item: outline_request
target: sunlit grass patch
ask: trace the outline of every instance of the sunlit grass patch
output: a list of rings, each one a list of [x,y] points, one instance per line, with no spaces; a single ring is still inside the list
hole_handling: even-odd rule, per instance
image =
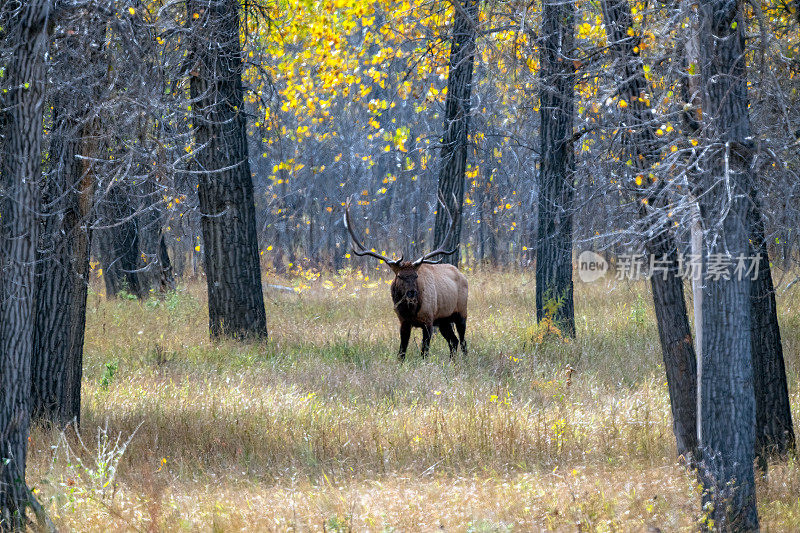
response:
[[[37,427],[32,436],[29,480],[61,526],[78,530],[137,529],[308,530],[434,530],[494,531],[544,529],[641,530],[651,525],[667,530],[692,530],[699,503],[693,475],[676,464],[668,399],[657,334],[645,284],[576,285],[576,339],[536,335],[532,273],[472,272],[467,337],[470,355],[450,361],[445,341],[438,335],[427,360],[420,359],[418,331],[405,364],[396,362],[398,334],[385,279],[370,273],[295,273],[288,277],[268,276],[265,292],[270,338],[267,344],[209,340],[203,282],[192,282],[166,297],[142,302],[89,295],[81,435],[85,448],[68,431],[66,439]],[[795,461],[774,467],[759,487],[762,524],[782,531],[800,526],[796,496],[800,483]],[[791,317],[781,316],[795,418],[800,401],[796,383],[798,332]],[[130,442],[117,459],[113,480],[87,473],[102,457],[103,434]],[[67,442],[82,459],[68,461],[51,446]],[[785,309],[794,309],[794,295],[787,293]]]

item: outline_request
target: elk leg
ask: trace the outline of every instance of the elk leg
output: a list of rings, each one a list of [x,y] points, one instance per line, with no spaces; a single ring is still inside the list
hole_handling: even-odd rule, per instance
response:
[[[455,322],[457,332],[460,339],[461,348],[464,356],[468,355],[467,354],[467,346],[465,338],[466,322],[466,317],[457,314]]]
[[[450,352],[450,358],[453,359],[458,348],[458,339],[455,334],[453,330],[452,322],[444,322],[444,321],[439,324],[440,330],[443,336],[447,341],[449,346]]]
[[[423,335],[421,349],[421,355],[423,359],[428,355],[429,349],[433,328],[432,324],[424,324],[422,327]]]
[[[404,361],[408,345],[410,339],[411,329],[411,325],[406,322],[401,322],[400,327],[400,348],[398,354],[398,359],[401,363]]]

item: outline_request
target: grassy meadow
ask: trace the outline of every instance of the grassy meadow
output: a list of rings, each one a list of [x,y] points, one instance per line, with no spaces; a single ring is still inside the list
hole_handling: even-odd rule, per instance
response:
[[[209,341],[204,280],[184,282],[176,292],[144,302],[124,298],[107,300],[98,282],[88,299],[81,434],[33,428],[27,480],[60,528],[78,531],[531,531],[684,531],[696,529],[700,499],[694,476],[677,464],[664,374],[647,284],[609,281],[576,285],[577,340],[568,341],[535,325],[533,272],[467,272],[470,283],[469,356],[450,362],[445,340],[437,333],[428,360],[419,359],[420,331],[415,329],[405,365],[397,364],[398,332],[388,292],[387,268],[367,273],[267,275],[267,284],[296,287],[295,293],[264,285],[270,338],[266,344]],[[768,477],[759,481],[759,507],[764,531],[800,530],[800,466],[792,460],[771,466]],[[799,422],[800,284],[778,296],[794,419]]]

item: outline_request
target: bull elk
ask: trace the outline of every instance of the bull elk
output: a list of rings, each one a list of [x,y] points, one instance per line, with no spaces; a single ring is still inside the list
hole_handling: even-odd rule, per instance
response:
[[[404,261],[402,256],[396,260],[367,249],[355,234],[350,215],[350,202],[348,198],[345,209],[344,222],[353,242],[352,250],[355,255],[374,257],[385,263],[396,275],[391,285],[391,295],[400,324],[400,346],[397,359],[404,361],[412,327],[420,327],[423,333],[421,354],[424,359],[428,353],[434,326],[438,327],[448,344],[451,358],[455,356],[460,342],[463,355],[467,353],[465,335],[467,316],[468,282],[466,278],[455,266],[441,263],[433,258],[454,254],[458,248],[448,251],[441,246],[435,250],[423,255],[414,261]],[[448,209],[450,225],[443,241],[447,242],[453,226],[453,218]],[[453,330],[453,324],[458,332],[458,338]],[[440,204],[447,210],[441,199]]]

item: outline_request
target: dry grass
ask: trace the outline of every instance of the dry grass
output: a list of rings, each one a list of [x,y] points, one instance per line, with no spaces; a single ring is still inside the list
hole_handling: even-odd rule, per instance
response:
[[[266,282],[297,287],[300,293],[266,289],[270,339],[268,345],[208,341],[204,283],[194,281],[161,301],[108,300],[94,292],[89,297],[81,443],[72,430],[65,437],[38,428],[32,434],[29,479],[61,528],[82,531],[262,530],[453,531],[562,530],[633,531],[657,527],[665,531],[692,530],[700,502],[692,475],[676,464],[668,401],[655,328],[645,284],[610,283],[576,286],[578,339],[569,343],[538,331],[531,318],[534,303],[531,273],[470,273],[469,358],[450,363],[443,338],[436,337],[429,360],[419,360],[419,333],[405,365],[396,363],[397,328],[381,271],[369,271],[370,280],[357,273],[317,277],[312,272]],[[759,488],[762,525],[766,531],[800,530],[800,467],[794,461],[774,466]],[[781,296],[782,323],[795,419],[800,403],[797,378],[800,319],[796,291]]]

